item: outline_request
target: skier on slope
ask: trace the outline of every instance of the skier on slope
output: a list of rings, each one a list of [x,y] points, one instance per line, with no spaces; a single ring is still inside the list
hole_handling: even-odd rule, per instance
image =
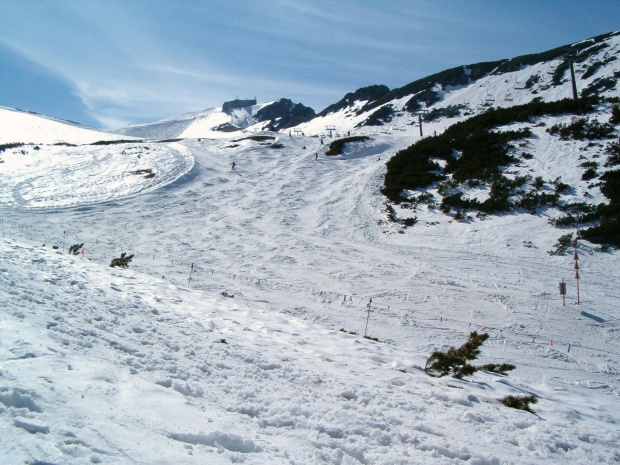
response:
[[[232,170],[234,170],[236,165],[236,163],[237,162],[233,161],[231,166]]]

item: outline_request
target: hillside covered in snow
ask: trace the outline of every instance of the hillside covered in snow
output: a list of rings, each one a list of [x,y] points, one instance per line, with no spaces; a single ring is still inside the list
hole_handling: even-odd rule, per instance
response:
[[[460,68],[470,81],[420,88],[417,84],[394,91],[378,86],[354,92],[306,122],[273,131],[281,110],[294,117],[295,104],[285,102],[257,116],[269,103],[224,112],[216,108],[110,134],[0,107],[0,333],[0,462],[4,464],[168,463],[183,464],[582,464],[619,462],[620,270],[617,247],[575,238],[586,223],[557,224],[559,219],[582,214],[563,205],[615,205],[604,176],[617,170],[613,146],[620,133],[613,120],[618,91],[606,80],[617,73],[618,34],[581,42],[575,64],[589,67],[581,74],[579,90],[596,89],[597,100],[585,114],[547,113],[489,130],[489,134],[517,134],[507,150],[513,161],[495,167],[506,180],[526,179],[506,200],[556,198],[556,203],[486,212],[478,207],[492,197],[492,186],[459,178],[467,152],[425,158],[433,169],[416,171],[442,177],[423,186],[404,186],[391,201],[385,176],[400,157],[409,156],[414,142],[441,141],[454,125],[535,100],[557,102],[573,94],[567,68],[554,85],[565,55],[497,62],[492,68]],[[423,370],[431,353],[461,346],[472,331],[490,335],[473,365],[512,364],[517,368],[503,375],[484,369],[462,379],[430,376]],[[582,118],[610,126],[608,136],[582,140],[561,132]],[[500,402],[507,396],[537,396],[531,412],[510,408]],[[342,143],[340,155],[327,155],[331,143],[350,134],[356,142]],[[133,256],[128,268],[109,267],[122,253]],[[560,281],[567,285],[564,302],[558,291]]]

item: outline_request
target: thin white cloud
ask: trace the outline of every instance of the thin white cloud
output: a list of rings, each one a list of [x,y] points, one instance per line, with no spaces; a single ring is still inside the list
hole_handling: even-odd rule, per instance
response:
[[[370,23],[372,19],[358,14],[359,10],[363,7],[363,3],[357,2],[354,5],[349,2],[309,2],[301,0],[281,0],[279,4],[287,10],[287,15],[293,13],[301,14],[307,21],[309,15],[315,19],[326,20],[333,23],[346,24],[366,24]]]
[[[144,122],[146,118],[165,117],[218,105],[236,95],[258,96],[259,100],[286,97],[320,110],[355,88],[373,84],[400,86],[428,74],[462,64],[501,58],[485,40],[501,39],[509,47],[509,38],[502,36],[504,27],[512,19],[496,14],[497,20],[487,25],[489,2],[442,2],[417,0],[355,1],[254,0],[250,2],[211,1],[207,2],[146,2],[131,0],[0,1],[0,43],[64,80],[84,103],[88,113],[106,125],[120,122]]]

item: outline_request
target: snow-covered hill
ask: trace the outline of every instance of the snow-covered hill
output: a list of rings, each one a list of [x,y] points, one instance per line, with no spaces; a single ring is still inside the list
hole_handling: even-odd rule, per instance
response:
[[[56,198],[76,195],[71,184],[52,168],[59,158],[44,156],[37,167],[2,165],[3,175],[15,185],[0,206],[3,230],[0,264],[1,340],[0,414],[2,463],[395,463],[603,463],[616,461],[620,435],[617,412],[620,342],[617,337],[620,269],[617,254],[594,254],[588,244],[581,245],[581,305],[576,305],[572,256],[548,256],[558,234],[545,217],[511,215],[466,223],[454,222],[438,213],[404,232],[387,222],[380,189],[385,158],[410,142],[404,137],[378,133],[373,141],[349,148],[342,157],[324,158],[319,139],[287,136],[280,139],[187,140],[178,144],[193,157],[192,169],[173,183],[127,198],[112,186],[124,183],[113,174],[127,161],[113,156],[98,174],[84,161],[84,172],[93,172],[93,194],[84,200],[90,204],[60,209]],[[479,372],[469,381],[430,378],[421,370],[431,351],[462,344],[473,329],[489,333],[480,362],[508,362],[518,366],[508,377]],[[506,395],[538,395],[537,415],[506,408],[497,401]],[[46,165],[57,196],[47,199],[33,181]],[[109,261],[123,252],[136,254],[128,270],[109,269]],[[563,307],[556,288],[562,277],[570,283],[567,307]],[[17,205],[9,199],[27,186],[33,194]],[[84,255],[66,256],[67,247],[84,242]],[[150,159],[154,172],[166,172],[166,158]],[[364,339],[369,298],[373,298],[367,333],[383,342]]]
[[[391,91],[383,86],[370,86],[347,94],[341,101],[331,105],[314,117],[304,112],[304,122],[297,124],[292,117],[287,124],[278,124],[278,117],[269,122],[256,116],[266,107],[275,106],[279,101],[255,105],[237,114],[230,114],[217,108],[187,114],[152,123],[114,130],[115,133],[150,139],[189,138],[227,138],[230,134],[223,129],[253,132],[274,127],[283,133],[296,132],[323,137],[384,131],[405,133],[414,139],[420,135],[416,111],[429,111],[432,120],[425,122],[426,134],[439,133],[448,125],[491,108],[503,108],[530,102],[535,99],[554,101],[573,96],[571,76],[567,56],[573,55],[578,94],[593,93],[603,96],[617,95],[616,83],[620,74],[620,61],[615,58],[620,51],[620,34],[610,33],[546,52],[494,62],[467,65],[430,76]],[[363,126],[371,119],[375,120],[374,126]],[[382,114],[377,120],[376,113]]]
[[[46,144],[66,143],[77,144],[88,144],[100,141],[107,141],[128,139],[121,136],[82,126],[47,116],[25,112],[10,108],[0,106],[0,144],[19,143]]]
[[[179,464],[566,464],[617,463],[620,459],[620,338],[620,268],[617,250],[604,254],[585,241],[579,241],[579,304],[573,254],[548,255],[563,231],[548,224],[555,210],[474,218],[461,223],[435,209],[418,210],[418,223],[408,228],[390,221],[381,189],[389,157],[419,139],[419,128],[397,122],[391,126],[359,128],[350,108],[303,126],[305,137],[296,131],[243,133],[207,132],[219,123],[219,110],[179,118],[134,134],[157,141],[164,130],[186,130],[182,141],[81,145],[108,138],[89,139],[73,126],[44,126],[35,115],[21,114],[0,127],[0,140],[26,144],[0,152],[0,396],[0,464],[172,463]],[[558,140],[540,126],[527,149],[534,157],[518,169],[548,180],[558,176],[575,186],[573,194],[593,202],[605,200],[596,186],[588,187],[578,163],[600,158],[600,145]],[[511,363],[518,367],[506,377],[482,371],[465,380],[430,377],[422,371],[430,352],[463,344],[472,330],[490,334],[477,363]],[[319,136],[328,124],[372,139],[346,145],[343,155],[328,158]],[[445,95],[471,102],[502,82],[489,75],[487,88],[476,83]],[[533,414],[504,407],[499,398],[534,394],[540,398]],[[110,261],[124,252],[135,255],[128,269],[109,268]],[[460,118],[443,118],[424,125],[425,134],[442,130]],[[558,293],[558,282],[567,283],[566,306]],[[547,126],[564,121],[562,116],[541,119]],[[603,104],[592,117],[603,118],[610,110]],[[79,255],[68,255],[69,246],[82,244]],[[52,145],[60,140],[77,146]]]
[[[369,98],[350,99],[347,106],[338,105],[333,111],[321,112],[317,118],[295,127],[307,134],[328,134],[327,128],[333,128],[341,134],[351,131],[355,133],[368,131],[363,125],[377,112],[382,115],[376,123],[376,127],[391,131],[408,131],[414,136],[420,129],[411,127],[417,122],[416,111],[425,111],[439,115],[424,125],[428,134],[442,131],[446,126],[473,115],[479,114],[491,108],[503,108],[528,103],[537,98],[547,102],[573,97],[573,93],[570,69],[568,65],[568,55],[573,55],[577,92],[581,95],[592,93],[602,96],[618,96],[617,82],[620,75],[620,60],[616,59],[620,51],[620,33],[612,33],[546,52],[496,62],[468,65],[424,78],[380,96]],[[454,109],[458,116],[439,116],[448,109]],[[478,68],[488,68],[488,72],[473,72]],[[456,86],[447,82],[460,82]]]

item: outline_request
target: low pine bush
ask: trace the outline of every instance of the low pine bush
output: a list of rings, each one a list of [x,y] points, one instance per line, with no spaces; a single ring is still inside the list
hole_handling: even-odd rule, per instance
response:
[[[70,247],[68,253],[71,255],[77,255],[81,252],[82,246],[83,248],[84,243],[80,243],[82,244],[75,244]]]
[[[569,233],[560,237],[557,242],[553,250],[547,252],[551,255],[564,255],[571,246],[574,245],[573,233]]]
[[[123,252],[119,258],[116,258],[111,261],[110,267],[116,267],[127,268],[129,263],[133,259],[134,255],[134,254],[127,256],[125,252]]]
[[[536,404],[538,401],[538,397],[534,395],[517,397],[509,395],[500,400],[502,404],[508,407],[526,411],[534,414],[535,412],[530,408],[530,404]]]
[[[424,371],[431,376],[436,377],[442,377],[452,373],[453,378],[461,379],[466,376],[472,376],[476,371],[483,370],[489,371],[500,374],[506,374],[506,372],[516,368],[514,365],[506,364],[497,365],[491,364],[480,366],[474,366],[468,363],[468,362],[476,359],[480,353],[480,348],[484,342],[489,338],[489,334],[479,334],[475,331],[470,333],[468,341],[458,348],[451,347],[445,352],[437,351],[433,352],[427,360]]]

